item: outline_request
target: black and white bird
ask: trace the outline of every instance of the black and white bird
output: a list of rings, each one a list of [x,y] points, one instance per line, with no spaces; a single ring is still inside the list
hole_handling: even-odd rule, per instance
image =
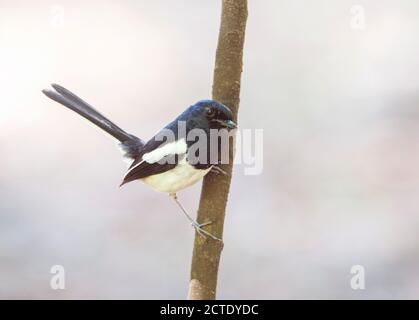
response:
[[[169,194],[174,200],[199,234],[218,240],[220,240],[202,228],[212,222],[210,221],[199,224],[189,215],[177,198],[177,192],[197,182],[213,169],[222,172],[213,161],[214,152],[220,153],[219,146],[214,150],[210,147],[211,131],[224,129],[231,130],[236,128],[232,113],[228,107],[214,100],[202,100],[190,106],[174,120],[147,142],[145,142],[137,137],[124,131],[80,98],[65,88],[56,84],[51,85],[54,90],[46,89],[42,91],[45,95],[72,110],[88,120],[118,140],[125,157],[132,160],[120,186],[135,180],[140,180],[155,190]],[[197,129],[204,133],[206,148],[197,150],[206,153],[192,157],[192,148],[196,154],[196,148],[191,147],[196,143],[196,139],[188,139],[188,133]],[[167,133],[171,133],[173,138],[169,139]],[[184,130],[180,130],[180,125],[184,125]],[[219,160],[219,153],[214,158]]]

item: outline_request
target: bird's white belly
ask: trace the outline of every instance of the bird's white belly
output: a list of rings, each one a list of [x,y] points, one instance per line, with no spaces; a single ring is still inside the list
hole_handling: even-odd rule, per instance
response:
[[[160,192],[169,193],[175,193],[195,183],[205,176],[211,169],[196,169],[192,166],[184,159],[182,159],[175,168],[168,171],[141,179],[143,182],[155,190]]]

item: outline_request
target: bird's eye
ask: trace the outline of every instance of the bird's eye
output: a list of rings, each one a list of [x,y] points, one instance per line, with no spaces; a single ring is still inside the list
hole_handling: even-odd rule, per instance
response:
[[[206,115],[209,117],[213,117],[215,114],[215,110],[209,107],[207,108],[206,109]]]

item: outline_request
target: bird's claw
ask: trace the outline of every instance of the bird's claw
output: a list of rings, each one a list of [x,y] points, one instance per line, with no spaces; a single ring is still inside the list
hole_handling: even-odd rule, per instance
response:
[[[212,222],[213,221],[209,221],[201,224],[194,221],[191,224],[195,229],[197,233],[201,236],[205,238],[209,237],[214,240],[222,242],[222,240],[213,235],[207,231],[203,229],[203,227],[211,224]]]
[[[217,166],[213,166],[211,170],[212,172],[216,174],[220,174],[227,175],[227,172],[222,169],[221,168]]]

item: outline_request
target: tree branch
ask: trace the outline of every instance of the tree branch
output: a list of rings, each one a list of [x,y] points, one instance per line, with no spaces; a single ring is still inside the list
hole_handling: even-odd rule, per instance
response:
[[[213,99],[223,103],[230,108],[234,116],[236,123],[237,119],[240,97],[240,84],[242,68],[243,49],[247,16],[247,0],[222,0],[222,8],[221,21],[214,72],[213,87]],[[188,299],[215,299],[218,272],[220,259],[223,243],[209,239],[205,239],[196,233],[195,236]],[[230,141],[230,163],[220,167],[228,174],[224,175],[210,173],[204,178],[197,218],[198,222],[212,221],[214,223],[204,228],[214,235],[222,239],[226,207],[232,174],[234,142]]]

